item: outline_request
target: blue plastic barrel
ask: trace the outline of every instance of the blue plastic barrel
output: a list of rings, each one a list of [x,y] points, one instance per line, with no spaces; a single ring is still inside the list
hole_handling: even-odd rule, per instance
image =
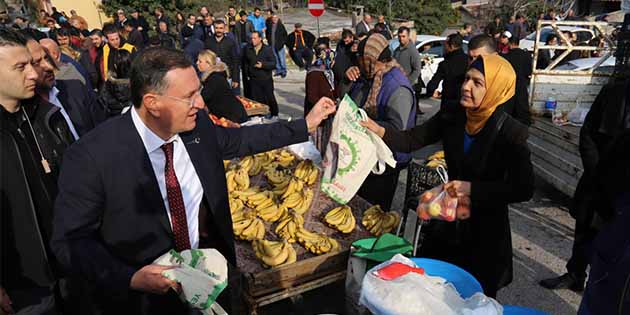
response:
[[[548,314],[542,311],[537,310],[529,308],[517,306],[507,305],[503,305],[503,315],[548,315]]]
[[[459,267],[449,263],[437,260],[425,258],[411,258],[412,261],[419,267],[424,269],[426,274],[432,276],[437,276],[443,278],[448,282],[452,284],[463,298],[468,298],[478,292],[483,292],[482,287],[475,277],[466,271]]]

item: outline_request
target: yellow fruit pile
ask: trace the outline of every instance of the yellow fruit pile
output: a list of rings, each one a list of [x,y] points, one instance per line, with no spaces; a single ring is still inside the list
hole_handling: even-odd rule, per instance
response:
[[[400,216],[396,211],[385,212],[381,209],[379,205],[375,205],[365,210],[362,221],[363,226],[371,233],[374,235],[379,236],[385,233],[389,233],[395,228],[397,227],[400,221]]]
[[[300,161],[296,167],[294,172],[294,176],[304,181],[307,185],[312,186],[316,181],[319,174],[319,171],[312,161],[308,159]]]
[[[325,215],[324,220],[328,225],[334,228],[343,233],[351,233],[354,229],[356,225],[356,220],[352,213],[352,210],[349,206],[345,205],[333,209]]]
[[[430,168],[437,168],[438,166],[442,166],[446,168],[446,164],[444,151],[439,151],[428,157],[427,161],[426,166]]]
[[[226,180],[228,192],[236,191],[240,191],[247,190],[250,185],[250,181],[247,169],[242,167],[236,167],[226,172]]]
[[[303,228],[304,224],[304,220],[303,216],[292,211],[285,216],[286,217],[281,218],[278,224],[275,229],[277,235],[291,243],[297,242],[296,234],[298,230]]]
[[[297,230],[296,235],[298,242],[308,250],[312,253],[318,255],[325,254],[329,252],[339,250],[339,244],[336,240],[325,235],[321,234],[314,233],[302,228]]]
[[[242,220],[237,221],[233,221],[233,228],[234,234],[238,239],[250,241],[257,240],[263,240],[265,233],[265,228],[262,220],[255,218],[249,218],[243,215]]]
[[[292,245],[285,241],[278,242],[266,240],[259,240],[251,242],[254,250],[256,257],[262,261],[264,266],[268,268],[273,267],[290,264],[296,262],[297,258],[296,252]]]
[[[295,156],[287,150],[273,150],[275,151],[271,151],[275,156],[275,161],[281,166],[286,168],[292,165],[293,161],[295,160]]]

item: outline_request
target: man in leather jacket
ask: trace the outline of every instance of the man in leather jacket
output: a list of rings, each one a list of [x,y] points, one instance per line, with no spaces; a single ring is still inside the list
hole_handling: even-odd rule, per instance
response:
[[[34,314],[48,314],[71,313],[61,302],[66,281],[59,281],[61,273],[49,248],[49,241],[52,230],[52,218],[53,202],[57,192],[57,178],[64,150],[72,143],[73,138],[59,108],[34,96],[38,75],[35,67],[48,61],[40,55],[35,61],[26,48],[26,41],[21,35],[9,29],[0,26],[0,77],[7,81],[0,86],[0,161],[0,315],[27,309]]]

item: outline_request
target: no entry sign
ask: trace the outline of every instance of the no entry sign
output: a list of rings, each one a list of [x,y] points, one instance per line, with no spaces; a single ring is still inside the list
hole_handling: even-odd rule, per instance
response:
[[[323,14],[325,10],[324,5],[324,1],[322,0],[308,0],[308,8],[310,12],[314,17],[318,17],[322,15]]]

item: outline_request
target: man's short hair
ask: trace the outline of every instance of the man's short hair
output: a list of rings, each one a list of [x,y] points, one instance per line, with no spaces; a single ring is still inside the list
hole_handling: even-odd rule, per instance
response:
[[[523,18],[523,15],[519,14],[517,14],[515,18],[518,20],[519,19]]]
[[[26,40],[22,34],[15,30],[7,27],[0,26],[0,47],[8,47],[13,46],[15,47],[26,46]]]
[[[255,33],[256,35],[257,33],[258,37],[262,38],[262,32],[260,31],[255,31],[251,32],[252,37]]]
[[[520,39],[516,36],[511,36],[513,37],[509,38],[509,42],[510,44],[518,46],[520,43]]]
[[[242,10],[239,12],[239,16],[241,17],[244,16],[248,16],[247,15],[246,11]]]
[[[406,32],[408,35],[410,32],[410,28],[405,26],[401,26],[401,28],[400,26],[397,32],[397,34],[402,34],[400,33]]]
[[[463,37],[458,33],[454,33],[447,36],[446,41],[447,44],[454,49],[458,49],[462,47],[463,43]]]
[[[468,49],[471,50],[482,48],[484,48],[488,51],[492,51],[492,52],[496,51],[496,46],[494,38],[491,37],[485,34],[480,34],[471,38],[468,44]]]
[[[255,7],[254,9],[254,13],[256,11],[260,11],[261,9],[259,7]]]
[[[102,37],[104,36],[102,30],[98,29],[94,29],[90,32],[90,36],[96,35]]]
[[[110,34],[118,33],[118,29],[115,24],[110,23],[108,23],[103,26],[103,30],[102,31],[105,36],[106,36]]]
[[[189,13],[187,17],[190,18],[191,16],[196,18],[196,15],[193,13]]]
[[[353,30],[347,29],[343,29],[342,34],[341,32],[341,37],[342,39],[350,37],[354,37],[354,35],[352,31]]]
[[[136,108],[141,106],[143,96],[150,92],[159,93],[163,92],[168,85],[168,83],[165,79],[166,74],[170,71],[176,69],[185,69],[193,66],[187,57],[180,51],[170,48],[156,47],[152,47],[141,51],[133,61],[131,66],[130,77],[131,100]]]
[[[213,24],[216,25],[225,25],[225,22],[221,19],[216,19],[218,20],[214,20]]]
[[[231,5],[227,8],[230,9],[235,9],[235,6]]]

